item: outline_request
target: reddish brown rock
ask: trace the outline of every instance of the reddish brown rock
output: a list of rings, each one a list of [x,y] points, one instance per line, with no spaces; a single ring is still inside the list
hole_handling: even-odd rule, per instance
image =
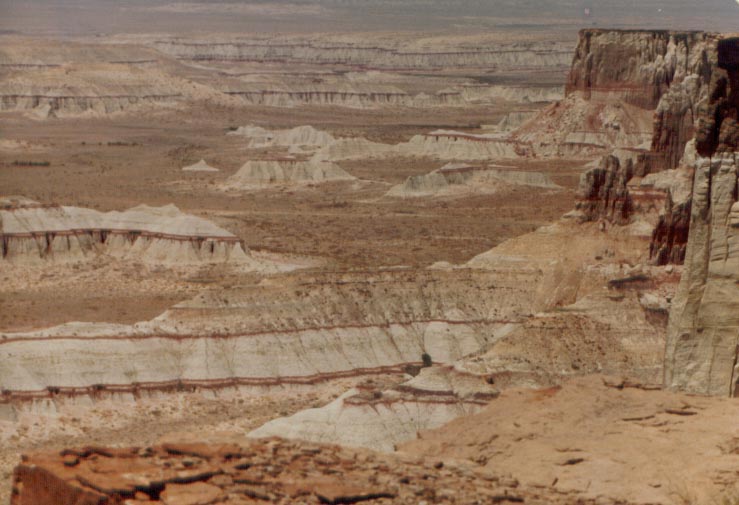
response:
[[[585,30],[580,33],[580,40],[568,82],[567,93],[579,92],[589,99],[620,101],[655,111],[650,149],[621,150],[603,159],[600,164],[584,175],[581,184],[581,200],[577,206],[587,220],[596,221],[601,220],[620,225],[630,224],[642,218],[641,209],[653,210],[653,206],[636,204],[631,182],[633,178],[675,169],[692,171],[689,161],[684,161],[687,143],[696,138],[698,153],[732,149],[739,138],[739,130],[733,118],[738,116],[727,93],[735,64],[727,54],[733,54],[735,43],[716,34],[692,32]],[[690,196],[680,201],[669,189],[662,188],[662,194],[656,198],[663,202],[657,219],[648,220],[653,227],[650,255],[655,264],[682,263],[685,257],[691,206]]]
[[[182,444],[153,447],[141,450],[77,451],[79,462],[73,468],[63,464],[71,451],[43,453],[26,456],[15,472],[11,505],[143,505],[147,504],[190,505],[268,503],[335,504],[369,503],[390,504],[446,503],[453,504],[489,503],[497,497],[515,497],[531,504],[595,504],[592,500],[582,499],[573,493],[523,487],[516,480],[478,473],[469,465],[450,462],[439,463],[438,457],[425,461],[332,446],[272,439],[256,439],[241,447],[216,445],[209,448],[203,444]]]
[[[170,483],[165,486],[165,490],[160,494],[161,502],[167,505],[208,505],[217,502],[224,495],[224,491],[220,487],[210,484],[202,482],[193,482],[195,483],[182,484]]]

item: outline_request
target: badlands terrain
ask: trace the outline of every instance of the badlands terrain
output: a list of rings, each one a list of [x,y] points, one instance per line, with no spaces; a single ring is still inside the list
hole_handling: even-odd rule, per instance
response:
[[[737,386],[736,256],[739,39],[704,31],[562,29],[452,33],[125,33],[104,36],[0,34],[0,239],[0,500],[15,505],[41,503],[733,503],[739,466],[734,396]],[[156,4],[150,8],[197,15],[198,4]],[[221,4],[226,13],[251,5]]]

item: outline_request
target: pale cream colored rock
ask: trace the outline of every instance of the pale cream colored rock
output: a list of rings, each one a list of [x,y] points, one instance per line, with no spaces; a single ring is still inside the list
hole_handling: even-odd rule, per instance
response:
[[[183,171],[200,172],[218,172],[218,169],[209,165],[202,159],[200,161],[192,165],[189,165],[182,168]]]
[[[273,185],[293,185],[334,181],[351,181],[356,179],[334,163],[314,160],[304,161],[280,160],[278,161],[249,161],[242,166],[237,173],[227,179],[221,186],[223,190],[234,190],[258,188]]]
[[[723,153],[708,159],[699,157],[696,164],[690,232],[683,276],[670,317],[665,368],[665,383],[670,386],[694,392],[719,395],[734,395],[738,375],[736,366],[739,329],[739,233],[736,227],[738,206],[736,201],[737,171],[738,166],[735,153]]]

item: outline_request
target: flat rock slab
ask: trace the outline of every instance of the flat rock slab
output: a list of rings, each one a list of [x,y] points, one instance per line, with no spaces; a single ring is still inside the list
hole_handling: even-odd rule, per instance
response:
[[[481,496],[506,498],[492,502],[517,501],[532,504],[571,504],[594,505],[595,501],[581,500],[573,493],[523,487],[514,479],[476,472],[473,466],[435,459],[427,461],[377,453],[360,449],[346,449],[335,446],[268,438],[243,441],[243,446],[193,443],[170,444],[141,449],[118,449],[90,448],[26,455],[15,471],[11,505],[147,505],[191,505],[265,503],[337,504],[403,504],[434,503],[461,504],[478,503]]]

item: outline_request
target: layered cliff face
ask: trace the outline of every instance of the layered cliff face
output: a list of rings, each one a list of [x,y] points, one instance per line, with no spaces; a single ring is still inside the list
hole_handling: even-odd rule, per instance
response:
[[[91,209],[44,204],[20,197],[0,198],[0,224],[1,262],[30,263],[41,261],[79,261],[100,254],[159,263],[246,262],[250,258],[237,237],[206,220],[185,214],[172,205],[158,208],[142,205],[123,212],[102,213]]]
[[[0,397],[0,403],[93,395],[138,395],[153,391],[176,391],[178,387],[213,389],[290,384],[307,384],[332,378],[403,372],[406,365],[420,365],[425,352],[437,363],[450,363],[483,347],[497,329],[534,311],[537,301],[524,287],[536,283],[542,274],[525,266],[516,266],[496,272],[421,272],[298,276],[274,280],[226,293],[211,292],[176,306],[154,320],[133,325],[71,324],[32,332],[4,334],[0,341],[0,355],[13,365],[0,368],[0,383],[6,394]]]
[[[715,63],[713,53],[716,43],[716,35],[697,32],[676,32],[583,30],[580,39],[566,88],[567,96],[578,93],[588,100],[604,100],[621,101],[655,113],[649,151],[658,161],[645,162],[642,175],[651,171],[676,168],[683,155],[685,144],[693,137],[694,109],[705,94]]]
[[[642,108],[654,110],[658,106],[663,95],[673,85],[682,81],[690,74],[696,73],[700,74],[707,69],[700,53],[710,36],[699,32],[590,30],[582,30],[566,86],[567,95],[579,90],[588,100],[603,97],[610,98],[614,97]]]
[[[568,43],[532,42],[505,42],[478,36],[460,37],[429,37],[418,40],[402,36],[366,34],[360,38],[337,35],[305,35],[285,36],[268,39],[256,37],[240,37],[205,39],[160,38],[150,41],[149,45],[164,53],[183,60],[210,61],[277,62],[345,65],[364,68],[393,69],[486,68],[492,67],[506,69],[566,67],[571,59],[571,47]]]
[[[688,241],[684,275],[671,313],[668,337],[665,381],[667,385],[701,393],[737,396],[739,373],[738,361],[739,325],[736,315],[739,304],[739,217],[739,202],[737,180],[739,165],[737,160],[739,104],[739,38],[727,37],[717,41],[712,57],[716,64],[712,72],[707,94],[697,107],[695,177],[692,196],[693,204],[690,216],[690,232]]]
[[[356,179],[334,163],[322,161],[299,161],[287,159],[282,160],[250,161],[242,166],[237,173],[227,179],[221,187],[225,190],[239,190],[260,188],[277,185],[296,185],[315,184],[332,181],[352,181]]]
[[[528,186],[532,188],[538,188],[543,191],[560,189],[547,175],[540,172],[502,170],[498,169],[460,164],[449,163],[444,166],[427,174],[411,176],[402,184],[394,186],[387,192],[385,196],[404,198],[450,196],[463,196],[473,194],[496,193],[514,186]]]
[[[181,80],[152,69],[126,64],[107,64],[63,65],[51,68],[16,70],[0,82],[0,111],[26,111],[33,110],[44,116],[102,115],[130,110],[135,107],[173,104],[186,99],[190,92]]]
[[[695,137],[696,112],[700,102],[708,97],[717,57],[716,51],[718,36],[699,32],[651,32],[586,30],[582,32],[567,85],[568,96],[579,95],[591,101],[622,101],[649,113],[653,118],[650,139],[645,145],[635,145],[613,152],[582,177],[579,209],[587,220],[600,220],[623,225],[645,220],[652,228],[651,260],[657,264],[682,263],[685,253],[690,202],[689,186],[694,148],[687,144]],[[651,174],[651,178],[645,188],[643,182]]]

